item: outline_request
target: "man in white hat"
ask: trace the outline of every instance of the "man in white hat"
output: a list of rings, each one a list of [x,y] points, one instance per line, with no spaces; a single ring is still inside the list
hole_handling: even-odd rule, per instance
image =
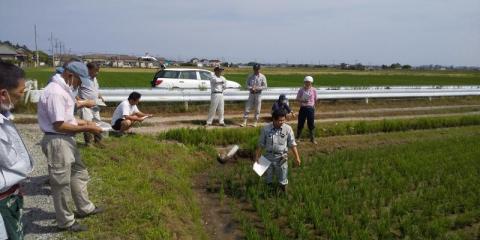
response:
[[[224,97],[223,93],[226,88],[226,79],[222,75],[224,68],[218,66],[214,68],[214,75],[210,78],[211,94],[211,101],[208,116],[206,123],[206,126],[211,126],[216,112],[218,113],[219,123],[221,126],[225,126],[224,119]]]
[[[317,93],[316,89],[312,86],[313,84],[313,77],[307,75],[304,79],[304,87],[298,90],[296,99],[299,103],[300,107],[298,118],[297,133],[296,139],[300,142],[300,138],[306,119],[307,121],[310,134],[310,141],[316,145],[315,136],[315,126],[314,122],[315,116],[315,104],[317,100]]]

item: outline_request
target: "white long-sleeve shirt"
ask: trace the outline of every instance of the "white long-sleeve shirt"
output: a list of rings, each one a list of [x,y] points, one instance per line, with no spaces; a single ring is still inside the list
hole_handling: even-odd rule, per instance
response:
[[[251,74],[247,79],[246,84],[249,91],[251,91],[254,89],[258,90],[256,91],[261,91],[267,88],[267,80],[265,76],[261,73],[257,74],[259,75]]]
[[[0,114],[0,193],[8,190],[8,189],[26,179],[29,173],[33,172],[33,161],[24,144],[14,124],[2,114]]]
[[[212,74],[210,81],[211,91],[213,93],[223,93],[223,92],[226,88],[226,80],[223,76],[217,77],[216,75]]]

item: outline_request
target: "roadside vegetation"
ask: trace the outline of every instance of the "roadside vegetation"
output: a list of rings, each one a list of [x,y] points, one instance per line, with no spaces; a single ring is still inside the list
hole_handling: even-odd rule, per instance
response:
[[[332,69],[304,69],[288,68],[284,69],[280,68],[265,68],[263,72],[267,77],[269,87],[301,87],[303,79],[305,75],[311,75],[316,79],[315,86],[383,86],[408,85],[480,85],[480,72],[474,72],[423,71],[401,70],[371,71],[352,71]],[[100,71],[98,78],[102,88],[147,88],[151,87],[150,83],[157,69],[123,69],[105,68]],[[44,87],[53,73],[53,68],[28,68],[26,70],[28,79],[38,79],[40,87]],[[232,68],[225,71],[225,78],[238,82],[244,87],[247,75],[251,73],[250,68],[246,69],[238,69]]]
[[[93,149],[82,149],[83,156],[92,177],[90,194],[94,202],[107,207],[106,213],[84,220],[91,229],[79,235],[79,239],[207,239],[201,220],[201,210],[197,204],[193,194],[191,179],[195,174],[204,170],[214,163],[210,160],[215,156],[212,149],[206,146],[197,146],[159,142],[153,138],[136,135],[119,138],[111,138],[105,141],[107,147],[101,150]]]
[[[106,213],[83,221],[92,229],[77,236],[82,239],[210,239],[201,218],[202,208],[194,195],[195,176],[208,171],[209,189],[231,208],[247,239],[305,239],[358,238],[362,239],[383,238],[438,238],[461,239],[477,237],[480,220],[480,177],[480,151],[475,147],[480,140],[480,116],[461,116],[442,118],[425,118],[406,120],[365,121],[318,125],[319,142],[317,146],[301,142],[300,147],[304,162],[301,168],[290,168],[290,187],[288,195],[281,195],[266,186],[251,170],[251,159],[240,159],[218,172],[215,147],[220,145],[241,144],[247,152],[251,152],[255,145],[259,129],[175,129],[154,137],[131,135],[119,138],[106,139],[107,149],[86,148],[82,150],[92,178],[90,189],[93,200],[107,206]]]
[[[399,119],[372,121],[355,121],[351,122],[329,123],[318,125],[315,131],[317,137],[323,137],[349,135],[396,132],[414,130],[420,130],[441,128],[480,125],[480,115],[472,115],[470,116],[434,117],[417,118],[411,119]],[[209,130],[202,128],[193,129],[187,128],[180,128],[167,131],[158,135],[158,139],[163,140],[172,140],[191,145],[201,144],[214,145],[223,145],[243,143],[243,147],[253,150],[256,144],[258,138],[259,128],[254,128],[228,129],[220,128]],[[296,130],[296,124],[291,124],[292,128]],[[308,134],[304,132],[304,138]]]

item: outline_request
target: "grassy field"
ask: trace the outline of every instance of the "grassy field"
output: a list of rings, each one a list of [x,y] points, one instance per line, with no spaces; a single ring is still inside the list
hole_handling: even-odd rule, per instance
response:
[[[251,162],[245,159],[219,171],[216,164],[214,146],[233,143],[241,143],[245,149],[253,150],[259,129],[218,129],[207,131],[202,128],[173,130],[155,137],[133,135],[120,138],[110,138],[105,141],[108,147],[104,150],[88,148],[81,150],[92,177],[91,194],[93,200],[108,207],[104,214],[84,220],[91,230],[76,236],[83,239],[210,239],[201,221],[201,208],[192,189],[195,177],[201,173],[209,172],[212,189],[219,189],[218,194],[225,204],[230,204],[247,239],[349,239],[436,238],[461,239],[478,237],[478,227],[480,220],[480,177],[480,151],[476,148],[480,139],[480,116],[366,122],[353,122],[318,126],[319,144],[315,147],[310,144],[300,144],[304,165],[290,170],[290,187],[288,195],[280,195],[267,189],[263,183],[251,170]],[[249,205],[252,210],[245,211],[245,205]]]
[[[290,68],[285,69],[281,68],[265,68],[263,72],[267,77],[269,87],[297,87],[301,86],[305,75],[311,75],[316,79],[315,86],[367,86],[380,85],[384,86],[401,85],[480,85],[480,72],[464,72],[430,71],[392,70],[386,71],[344,71],[332,69],[310,69],[302,68],[298,69]],[[114,87],[129,88],[148,88],[156,70],[148,69],[118,69],[109,68],[102,69],[98,77],[101,87],[108,88]],[[26,68],[27,78],[38,79],[40,86],[44,86],[54,71],[50,68]],[[236,69],[232,68],[225,71],[226,78],[237,82],[244,86],[247,75],[251,72],[250,69]]]
[[[120,139],[116,138],[105,141],[108,147],[104,150],[82,149],[83,155],[92,177],[90,191],[94,201],[108,207],[107,213],[86,220],[91,230],[81,235],[78,239],[208,239],[202,225],[200,215],[201,210],[196,203],[191,186],[191,179],[195,173],[201,172],[213,164],[211,160],[214,155],[211,148],[198,146],[189,146],[160,142],[150,137],[134,136],[128,136]]]

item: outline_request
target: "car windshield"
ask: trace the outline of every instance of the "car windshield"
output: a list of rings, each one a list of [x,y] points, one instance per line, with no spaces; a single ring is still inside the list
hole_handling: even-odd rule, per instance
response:
[[[165,70],[158,72],[156,76],[156,78],[178,78],[179,72],[177,71],[172,71]]]

